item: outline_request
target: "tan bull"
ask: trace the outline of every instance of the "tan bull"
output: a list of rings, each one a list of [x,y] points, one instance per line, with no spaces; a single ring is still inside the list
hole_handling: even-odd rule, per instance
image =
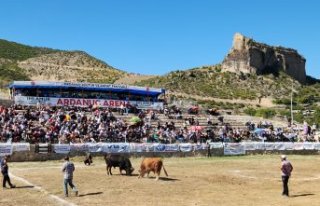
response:
[[[142,177],[147,173],[149,177],[149,173],[152,171],[155,175],[156,173],[156,179],[154,180],[158,180],[160,175],[161,169],[163,168],[165,175],[168,176],[168,174],[164,167],[163,162],[161,158],[144,158],[141,163],[139,173],[139,178]]]

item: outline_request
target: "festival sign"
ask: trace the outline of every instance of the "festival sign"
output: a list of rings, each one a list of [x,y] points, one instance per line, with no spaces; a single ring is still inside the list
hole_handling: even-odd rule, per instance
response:
[[[68,144],[55,144],[53,145],[54,151],[55,153],[64,154],[68,154],[70,151],[70,145]]]
[[[245,153],[245,148],[243,144],[239,143],[225,143],[224,148],[224,155],[244,155]]]
[[[181,152],[191,152],[193,148],[193,145],[190,143],[181,143],[180,145],[179,143],[179,148]]]
[[[79,143],[73,144],[75,143],[70,143],[70,150],[73,151],[77,151],[84,152],[89,151],[88,146],[87,144]]]
[[[274,150],[278,150],[283,151],[281,150],[286,150],[285,143],[283,142],[277,142],[273,143],[274,147],[273,145],[274,149]]]
[[[106,143],[101,145],[102,149],[102,152],[107,153],[125,153],[130,152],[130,147],[129,143]]]
[[[116,108],[127,107],[125,106],[131,105],[135,106],[139,109],[154,109],[156,110],[163,109],[163,102],[136,101],[119,100],[101,99],[95,99],[73,98],[63,98],[43,97],[21,96],[15,96],[14,98],[15,104],[20,105],[33,106],[37,106],[37,104],[52,106],[65,106],[86,107],[95,106],[99,107]]]
[[[265,150],[274,150],[275,148],[274,144],[271,142],[266,142],[264,143],[265,147]]]
[[[141,144],[135,144],[135,150],[131,150],[131,151],[136,152],[152,152],[156,149],[154,149],[155,145],[152,143],[143,143]]]
[[[255,149],[258,150],[265,150],[265,143],[263,142],[255,142]]]
[[[314,149],[316,150],[320,150],[320,143],[319,142],[315,142],[314,145]]]
[[[165,152],[166,146],[165,144],[157,143],[155,143],[154,146],[154,151],[157,152]]]
[[[0,156],[11,155],[12,155],[13,149],[12,144],[7,144],[3,143],[5,144],[0,144]]]
[[[48,88],[54,88],[58,89],[63,88],[68,88],[73,87],[71,88],[86,89],[106,89],[119,90],[121,91],[129,89],[130,90],[146,91],[162,93],[162,89],[160,88],[153,88],[147,87],[133,86],[122,84],[105,84],[97,83],[77,82],[63,82],[43,81],[13,81],[13,82],[10,86],[10,88],[28,88],[33,87]]]
[[[179,151],[179,145],[177,144],[166,144],[165,147],[165,151],[168,152],[175,152]]]
[[[255,150],[256,150],[256,142],[245,142],[241,143],[243,144],[246,151]]]
[[[194,147],[194,149],[195,151],[200,150],[206,150],[207,148],[207,147],[206,143],[198,143],[193,145]]]
[[[13,145],[13,152],[28,151],[30,151],[30,143],[15,143],[11,144]]]
[[[142,150],[141,144],[135,143],[131,143],[130,142],[129,147],[130,152],[141,152]]]
[[[305,150],[314,150],[315,148],[315,146],[313,142],[304,142],[303,146]]]
[[[94,153],[101,152],[103,148],[102,149],[102,144],[100,143],[86,143],[86,147],[88,148],[88,152]]]
[[[296,142],[298,143],[294,143],[293,148],[295,150],[303,150],[304,148],[304,143],[302,142]]]
[[[210,149],[221,148],[223,148],[223,146],[222,142],[211,142],[210,144],[209,142],[210,148]]]
[[[294,143],[292,142],[284,142],[280,143],[274,143],[277,144],[281,144],[283,146],[283,150],[293,150],[294,148]]]

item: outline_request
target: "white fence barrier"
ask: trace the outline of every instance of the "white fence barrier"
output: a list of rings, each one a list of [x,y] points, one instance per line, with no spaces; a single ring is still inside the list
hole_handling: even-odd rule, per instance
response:
[[[198,144],[185,143],[177,144],[172,144],[150,143],[83,143],[81,144],[53,144],[52,146],[54,153],[66,154],[73,151],[79,151],[96,153],[99,152],[110,153],[153,152],[189,152],[194,151],[205,150],[209,147],[206,143]],[[320,151],[320,143],[306,142],[290,143],[292,142],[252,142],[230,143],[213,142],[209,144],[211,149],[223,149],[225,155],[239,155],[244,154],[248,151],[262,150],[269,151],[301,150],[316,150]],[[30,151],[30,143],[0,143],[0,156],[10,155],[14,152]]]
[[[224,155],[240,155],[245,154],[245,145],[240,143],[234,143],[230,144],[225,144],[224,147]]]
[[[320,150],[320,143],[306,142],[300,142],[296,143],[288,142],[243,142],[241,143],[225,143],[223,144],[224,150],[224,154],[227,155],[236,155],[245,154],[245,151],[266,150],[267,151],[275,151],[296,150]],[[215,148],[213,147],[211,146],[211,148]]]
[[[0,156],[11,155],[12,155],[13,152],[28,151],[30,151],[30,144],[28,143],[0,143]]]
[[[11,155],[12,153],[13,148],[12,144],[0,144],[0,156]]]
[[[64,154],[68,153],[72,151],[85,151],[94,153],[98,152],[111,153],[116,153],[149,152],[187,152],[201,150],[205,150],[208,146],[205,144],[192,144],[188,143],[178,144],[172,144],[150,143],[87,143],[83,144],[53,144],[54,152],[57,153]],[[218,149],[218,147],[222,148],[224,146],[220,143],[216,143],[212,146]]]
[[[13,148],[13,152],[26,151],[30,151],[30,144],[28,143],[14,143],[12,144]]]

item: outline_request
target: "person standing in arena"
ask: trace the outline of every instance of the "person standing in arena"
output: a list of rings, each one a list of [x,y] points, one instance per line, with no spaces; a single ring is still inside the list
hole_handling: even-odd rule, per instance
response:
[[[8,170],[9,170],[9,168],[7,162],[8,156],[4,156],[4,157],[1,161],[1,172],[3,176],[3,188],[6,188],[6,184],[8,181],[8,183],[10,187],[10,188],[14,188],[16,187],[15,185],[11,183]]]
[[[283,190],[282,195],[285,196],[289,196],[288,182],[291,175],[291,173],[293,169],[293,167],[289,161],[288,161],[286,156],[285,155],[281,155],[281,161],[282,163],[281,168],[282,174]]]
[[[86,155],[84,162],[84,164],[89,166],[91,166],[89,165],[93,163],[91,154],[89,153],[91,152],[87,152]]]
[[[68,156],[67,156],[64,158],[65,162],[62,168],[62,172],[64,172],[64,193],[65,197],[68,197],[68,183],[69,185],[75,193],[76,196],[78,196],[78,191],[76,187],[73,183],[73,172],[75,171],[75,167],[73,163],[70,161]]]

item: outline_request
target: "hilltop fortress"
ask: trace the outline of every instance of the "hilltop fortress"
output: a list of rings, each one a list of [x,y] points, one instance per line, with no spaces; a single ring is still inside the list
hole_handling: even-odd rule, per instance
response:
[[[305,58],[299,54],[296,50],[288,48],[271,46],[264,44],[256,42],[251,39],[246,37],[239,33],[235,33],[233,41],[233,47],[225,58],[222,63],[222,67],[223,71],[227,71],[239,73],[257,73],[255,74],[276,73],[281,69],[289,75],[298,81],[302,84],[306,82]]]

